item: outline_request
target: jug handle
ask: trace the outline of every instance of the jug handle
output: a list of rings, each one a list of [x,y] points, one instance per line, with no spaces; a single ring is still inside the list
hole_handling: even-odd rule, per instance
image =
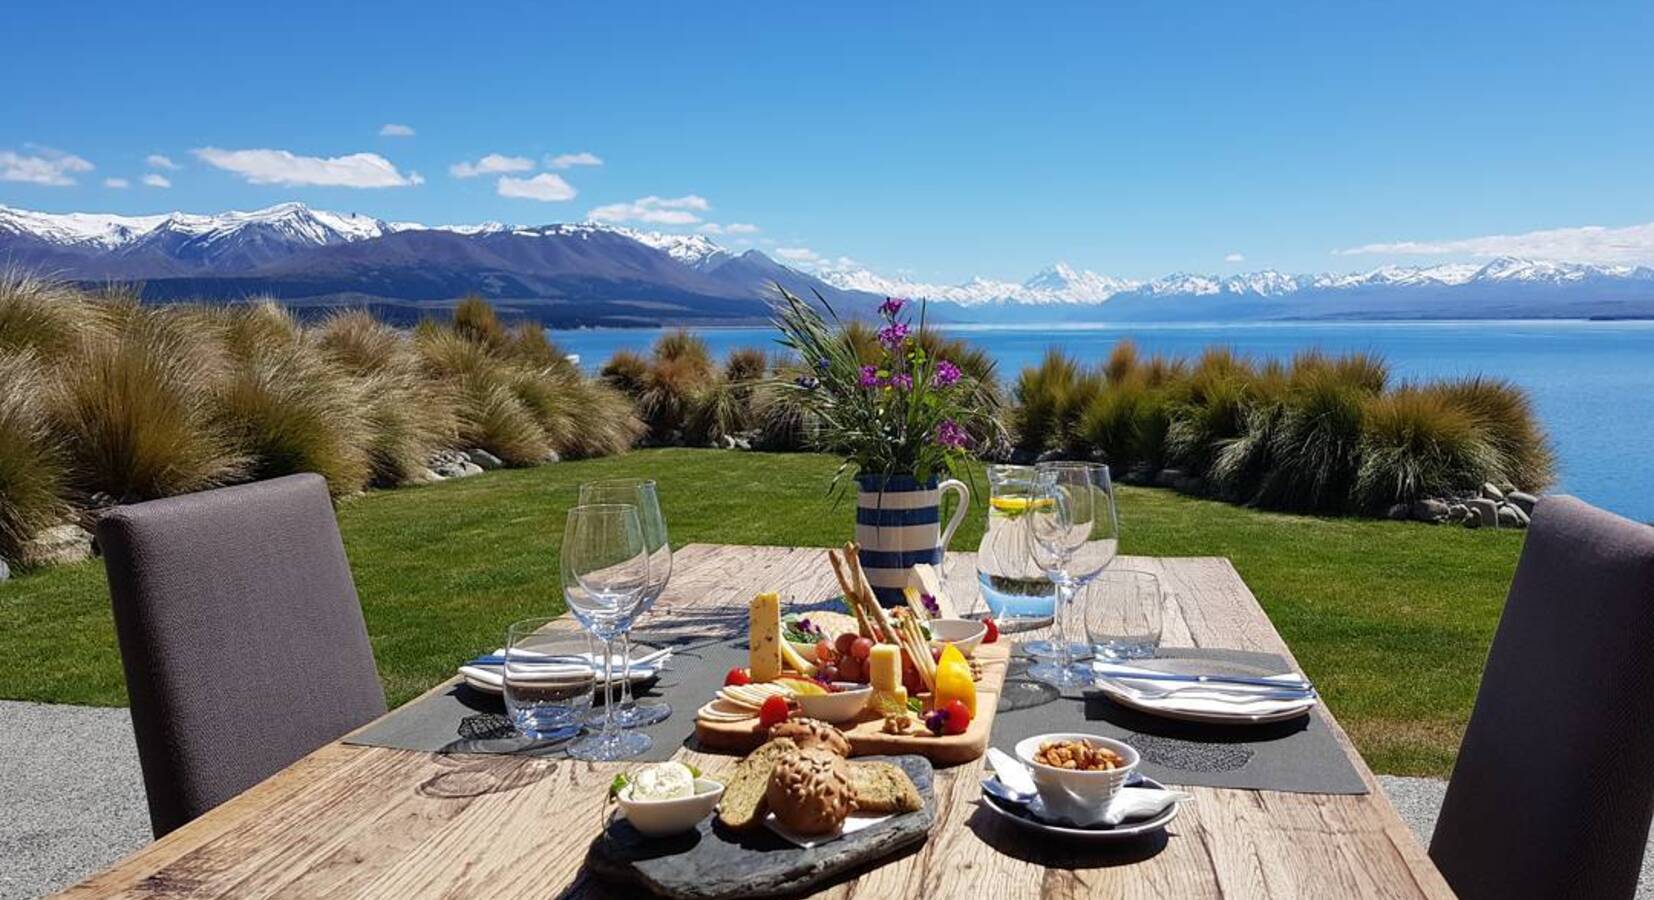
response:
[[[939,493],[955,489],[959,495],[959,501],[942,534],[940,543],[944,556],[954,534],[967,513],[971,497],[968,487],[961,481],[952,478],[942,481],[938,487]],[[939,573],[943,568],[938,566]]]

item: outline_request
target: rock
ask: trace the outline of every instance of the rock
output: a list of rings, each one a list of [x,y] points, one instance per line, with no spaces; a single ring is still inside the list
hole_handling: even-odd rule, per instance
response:
[[[1531,516],[1538,498],[1531,494],[1519,491],[1511,491],[1506,494],[1506,500],[1518,508],[1525,514]]]
[[[1412,517],[1419,521],[1438,523],[1447,520],[1449,508],[1447,502],[1437,499],[1420,499],[1413,503],[1411,509]]]
[[[415,472],[407,479],[407,483],[415,485],[439,482],[443,480],[443,477],[430,468],[424,468]]]
[[[1492,483],[1484,483],[1481,488],[1481,494],[1483,498],[1498,502],[1506,499],[1504,492]]]
[[[467,460],[446,461],[436,466],[433,471],[443,479],[461,478],[479,474],[484,471],[481,467]]]
[[[1386,511],[1385,518],[1392,520],[1405,520],[1410,517],[1411,507],[1405,503],[1399,503],[1391,505]]]
[[[1492,527],[1497,524],[1498,506],[1493,500],[1484,497],[1467,500],[1466,505],[1471,513],[1471,517],[1479,520],[1477,524]]]
[[[1455,502],[1449,504],[1448,511],[1447,521],[1456,523],[1464,520],[1470,514],[1468,509],[1463,503]]]
[[[485,470],[492,470],[501,468],[505,465],[501,459],[485,450],[478,448],[469,450],[465,454],[469,462]]]
[[[4,558],[0,558],[0,582],[4,582],[10,579],[10,566]]]
[[[65,524],[43,530],[24,546],[21,559],[31,565],[42,566],[74,563],[89,559],[93,554],[93,535],[77,524]]]
[[[543,463],[557,463],[561,461],[561,455],[555,450],[550,450],[542,460]]]
[[[1463,522],[1464,527],[1471,529],[1476,529],[1480,527],[1482,523],[1479,515],[1471,514],[1466,517]]]
[[[1522,528],[1527,526],[1526,515],[1517,507],[1507,503],[1499,507],[1497,511],[1497,523],[1500,528]]]
[[[736,437],[732,440],[734,444],[733,449],[744,451],[748,451],[752,450],[752,444],[750,439],[745,437]]]
[[[481,475],[484,471],[483,467],[475,463],[467,461],[463,463],[461,468],[464,476]]]
[[[1040,453],[1035,459],[1035,463],[1058,461],[1066,459],[1067,455],[1062,449],[1052,449]]]
[[[1198,476],[1185,476],[1178,479],[1173,486],[1176,491],[1185,495],[1200,496],[1205,492],[1205,480]]]
[[[1161,469],[1154,477],[1153,482],[1156,486],[1165,487],[1175,487],[1179,480],[1188,477],[1186,473],[1182,470],[1173,468]]]

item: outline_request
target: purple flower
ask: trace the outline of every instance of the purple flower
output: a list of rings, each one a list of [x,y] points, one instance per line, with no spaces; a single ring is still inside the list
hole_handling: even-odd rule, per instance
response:
[[[941,611],[938,602],[934,596],[928,593],[922,593],[920,598],[923,606],[927,612],[933,618],[941,617]]]
[[[951,419],[946,419],[937,425],[935,435],[936,442],[941,446],[952,449],[961,449],[968,445],[970,439],[964,429]]]
[[[877,374],[877,368],[872,365],[865,365],[860,368],[859,386],[863,388],[870,388],[879,386],[880,380]]]
[[[816,366],[817,370],[824,373],[828,371],[830,367],[830,361],[826,358],[821,358],[817,360]]]
[[[934,372],[933,383],[938,387],[947,387],[956,383],[961,377],[961,370],[954,364],[945,359],[939,361]]]
[[[890,382],[893,387],[902,390],[908,390],[912,388],[913,384],[913,380],[911,375],[904,373],[899,373],[891,377]]]
[[[888,319],[893,319],[901,310],[905,303],[904,299],[891,297],[885,300],[879,308],[879,312]]]
[[[877,336],[880,343],[890,350],[895,350],[904,344],[908,338],[910,331],[909,326],[904,323],[892,322],[879,330]]]

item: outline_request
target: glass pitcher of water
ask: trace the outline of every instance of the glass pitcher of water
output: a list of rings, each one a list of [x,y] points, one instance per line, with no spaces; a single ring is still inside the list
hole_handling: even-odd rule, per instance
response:
[[[978,578],[983,600],[1002,631],[1038,627],[1049,623],[1054,611],[1055,588],[1052,582],[1035,563],[1030,554],[1026,514],[1033,499],[1035,469],[1031,466],[1009,465],[988,465],[987,470],[989,493],[986,528],[977,553]]]

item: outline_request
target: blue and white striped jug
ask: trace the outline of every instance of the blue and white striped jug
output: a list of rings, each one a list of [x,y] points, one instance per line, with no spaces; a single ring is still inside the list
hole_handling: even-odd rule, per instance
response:
[[[929,564],[941,569],[944,551],[967,511],[971,497],[967,486],[954,478],[941,481],[934,477],[922,484],[913,476],[864,474],[858,477],[856,542],[860,545],[858,560],[879,602],[886,607],[905,605],[903,591],[914,565]],[[940,522],[940,498],[943,491],[956,490],[960,498],[944,530]]]

